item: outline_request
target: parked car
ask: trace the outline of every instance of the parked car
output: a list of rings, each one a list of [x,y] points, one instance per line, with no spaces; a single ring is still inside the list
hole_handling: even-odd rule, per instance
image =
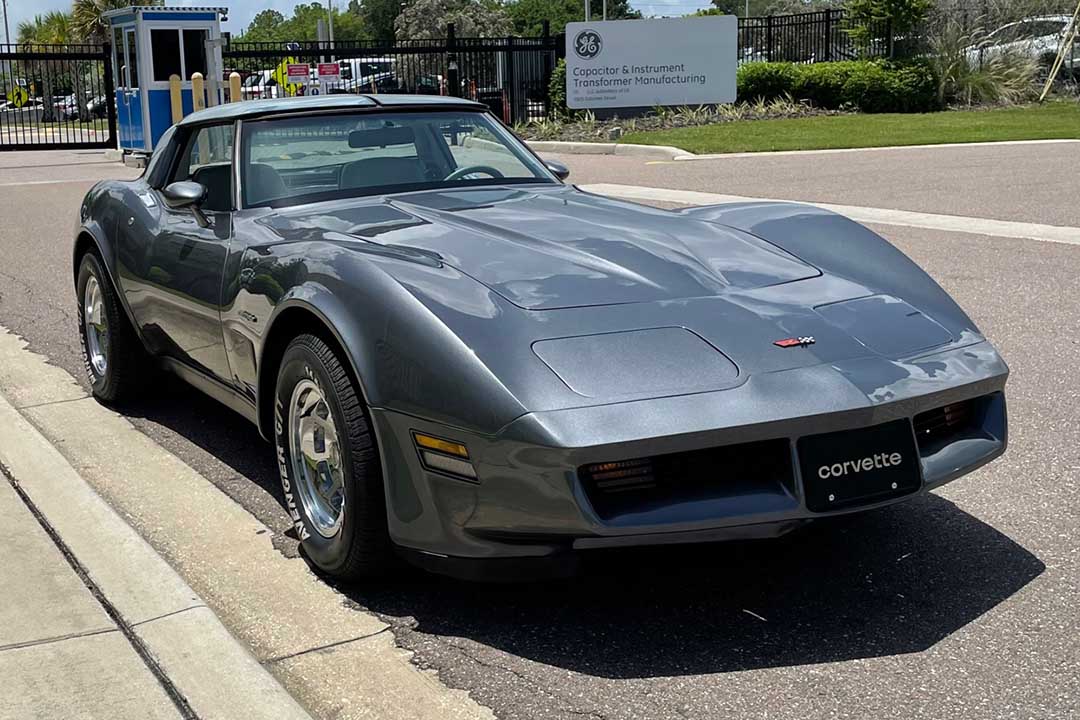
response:
[[[274,446],[286,507],[308,563],[329,576],[352,579],[381,572],[398,556],[429,569],[470,577],[571,572],[582,554],[600,548],[776,537],[821,518],[891,505],[941,486],[1000,456],[1006,450],[1006,364],[967,314],[916,264],[875,232],[835,213],[804,204],[747,202],[667,210],[602,197],[563,183],[570,171],[536,156],[478,103],[456,98],[408,95],[334,95],[227,104],[193,113],[165,132],[141,178],[98,182],[83,199],[73,251],[78,327],[92,394],[108,404],[153,393],[155,368],[166,368],[249,419]],[[230,527],[217,540],[228,553]]]
[[[282,95],[281,89],[273,75],[273,71],[265,69],[253,72],[244,79],[241,86],[241,98],[245,100],[265,98],[275,98]]]
[[[391,57],[370,57],[366,58],[352,58],[340,60],[341,73],[339,82],[330,89],[335,93],[375,93],[379,94],[400,92],[401,88],[396,72],[396,59]]]
[[[1066,15],[1054,15],[1028,18],[999,27],[988,35],[985,41],[968,49],[968,58],[974,62],[980,62],[1005,53],[1016,53],[1028,56],[1045,65],[1051,64],[1057,55],[1065,39],[1065,34],[1073,17]],[[1065,57],[1064,66],[1069,69],[1073,69],[1080,59],[1080,48],[1074,40],[1071,50]]]
[[[92,118],[103,118],[107,116],[110,98],[103,94],[94,97],[88,101],[87,108]]]

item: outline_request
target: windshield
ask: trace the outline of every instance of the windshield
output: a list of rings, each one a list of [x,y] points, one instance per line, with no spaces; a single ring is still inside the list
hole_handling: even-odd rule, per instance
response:
[[[346,197],[428,189],[558,181],[512,135],[485,113],[465,111],[422,112],[337,114],[245,122],[243,127],[242,182],[245,207],[276,207]]]

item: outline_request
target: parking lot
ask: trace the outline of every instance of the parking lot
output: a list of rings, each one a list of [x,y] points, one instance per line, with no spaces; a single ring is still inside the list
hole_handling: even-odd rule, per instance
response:
[[[319,598],[336,614],[325,623],[372,623],[373,633],[412,653],[411,663],[435,671],[442,686],[465,691],[500,718],[1074,718],[1080,715],[1080,337],[1075,330],[1080,313],[1080,142],[788,154],[665,162],[618,156],[559,156],[572,170],[571,181],[674,208],[699,193],[808,201],[861,208],[886,222],[873,227],[920,264],[958,300],[1009,361],[1010,449],[1004,458],[930,495],[871,513],[820,524],[778,540],[592,555],[582,579],[537,585],[478,586],[413,573]],[[247,422],[175,380],[123,415],[145,436],[211,483],[270,530],[275,557],[253,554],[247,563],[228,563],[230,528],[202,541],[219,549],[220,561],[204,561],[183,537],[169,534],[169,518],[203,512],[169,498],[170,482],[102,484],[98,489],[198,589],[228,628],[318,716],[368,717],[360,706],[336,704],[353,683],[347,674],[312,682],[309,675],[347,672],[351,638],[372,637],[360,632],[307,638],[308,665],[290,665],[289,632],[260,607],[261,593],[287,593],[295,616],[322,622],[306,591],[272,585],[279,558],[296,559],[271,448]],[[0,158],[0,324],[85,387],[71,278],[71,237],[81,197],[97,179],[138,173],[93,151],[7,153]],[[54,434],[42,429],[77,468],[100,469],[105,460],[87,447],[91,429],[72,422],[70,439]],[[26,404],[32,422],[49,424],[48,409]],[[240,588],[246,577],[262,575],[262,585]]]

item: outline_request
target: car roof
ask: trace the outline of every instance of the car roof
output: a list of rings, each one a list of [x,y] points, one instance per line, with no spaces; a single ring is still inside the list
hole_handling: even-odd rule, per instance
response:
[[[428,95],[386,94],[370,95],[337,94],[327,95],[249,100],[224,104],[204,109],[186,116],[177,125],[184,126],[208,122],[219,122],[290,113],[311,113],[321,111],[335,111],[351,109],[429,107],[433,109],[449,109],[453,108],[475,110],[486,109],[486,105],[462,98]]]

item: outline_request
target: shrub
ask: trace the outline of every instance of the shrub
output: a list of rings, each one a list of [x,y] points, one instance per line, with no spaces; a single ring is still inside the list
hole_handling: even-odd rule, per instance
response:
[[[989,43],[985,31],[979,28],[967,32],[956,20],[949,19],[931,35],[930,43],[933,51],[932,60],[937,86],[938,101],[968,104],[991,102],[1011,103],[1029,99],[1036,92],[1035,83],[1038,72],[1038,62],[1025,52],[992,47]]]
[[[741,67],[738,76],[738,95],[740,100],[751,101],[758,99],[770,100],[788,96],[795,100],[808,102],[818,107],[829,109],[852,107],[867,112],[923,112],[939,108],[937,76],[929,62],[842,61],[807,64],[773,63],[750,63]]]
[[[849,99],[845,93],[845,86],[850,77],[855,73],[856,67],[865,63],[849,62],[823,62],[798,67],[795,82],[791,94],[793,98],[808,101],[816,106],[832,109],[837,109],[848,103]]]
[[[564,59],[560,59],[553,70],[549,84],[548,90],[552,114],[558,118],[569,116],[569,111],[567,106],[566,85],[566,64]]]
[[[738,68],[737,77],[738,99],[742,101],[753,101],[759,99],[769,100],[792,94],[796,78],[796,66],[790,63],[778,62],[756,62],[742,65]]]

